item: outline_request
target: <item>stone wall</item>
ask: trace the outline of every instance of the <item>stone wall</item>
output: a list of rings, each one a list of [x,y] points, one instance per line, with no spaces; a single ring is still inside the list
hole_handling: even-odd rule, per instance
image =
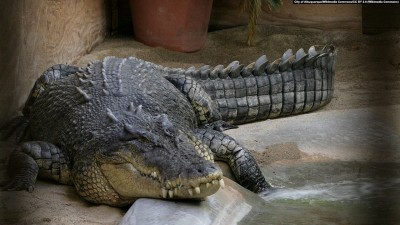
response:
[[[50,66],[59,63],[70,63],[75,59],[87,53],[98,43],[104,39],[107,33],[108,19],[109,15],[107,10],[109,1],[105,0],[84,0],[80,1],[50,0],[1,0],[0,6],[0,125],[14,115],[17,110],[21,109],[37,77]]]
[[[267,5],[264,6],[262,15],[259,21],[259,24],[279,25],[288,26],[306,27],[322,29],[334,29],[357,30],[361,30],[362,18],[362,4],[339,4],[335,5],[331,4],[293,4],[293,0],[283,0],[283,5],[277,10],[271,11]],[[211,29],[218,29],[247,24],[248,15],[241,12],[240,0],[214,0],[213,9],[210,22]]]

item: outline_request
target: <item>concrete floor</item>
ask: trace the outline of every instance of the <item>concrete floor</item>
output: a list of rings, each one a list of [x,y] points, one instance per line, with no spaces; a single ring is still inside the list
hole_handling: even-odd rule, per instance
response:
[[[290,143],[296,143],[299,150],[309,155],[319,156],[321,158],[326,157],[332,159],[346,161],[389,162],[400,162],[400,120],[390,120],[377,114],[378,111],[389,111],[396,115],[400,115],[400,104],[395,106],[375,108],[366,108],[343,110],[332,110],[312,113],[242,125],[237,129],[229,130],[225,132],[233,137],[249,149],[259,152],[268,151],[268,146],[280,145]]]

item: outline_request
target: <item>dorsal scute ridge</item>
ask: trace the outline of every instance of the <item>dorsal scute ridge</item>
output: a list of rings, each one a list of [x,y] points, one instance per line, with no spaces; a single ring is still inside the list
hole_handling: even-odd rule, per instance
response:
[[[196,76],[193,77],[196,79],[200,79],[198,78],[202,79],[202,77],[209,77],[209,75],[211,71],[210,67],[211,68],[209,65],[205,65],[199,68],[199,74]]]
[[[301,48],[296,52],[295,56],[296,55],[295,63],[296,62],[297,62],[303,58],[305,58],[303,57],[307,55],[306,54],[303,48]]]
[[[284,60],[283,59],[285,57],[282,57],[282,61],[280,62],[279,67],[279,71],[282,72],[290,70],[292,67],[292,65],[295,60],[295,56],[293,55],[290,56]]]
[[[101,69],[103,81],[104,82],[104,86],[106,86],[107,78],[106,68],[105,70],[108,61],[113,58],[116,58],[112,56],[108,56],[104,58],[102,62],[102,69]]]
[[[308,51],[309,58],[316,56],[318,54],[315,48],[315,46],[311,46]]]
[[[91,100],[91,98],[85,91],[80,88],[80,87],[77,86],[75,87],[78,93],[79,93],[83,100],[82,103],[87,102]]]
[[[326,45],[322,48],[321,53],[329,53],[331,49],[331,46],[330,45]]]
[[[244,66],[243,64],[238,64],[240,63],[234,65],[234,67],[233,65],[229,74],[229,77],[234,78],[236,78],[240,76],[241,74],[241,72]]]
[[[244,67],[243,68],[241,71],[241,76],[243,77],[247,77],[251,75],[253,75],[254,68],[255,64],[255,62],[253,62]]]
[[[107,117],[109,118],[111,122],[116,123],[120,122],[119,121],[118,119],[114,114],[111,109],[107,108],[106,109],[107,113]]]
[[[202,70],[200,71],[209,69],[212,67],[209,65],[204,65],[198,69]]]
[[[222,70],[222,73],[220,73],[220,78],[223,79],[224,79],[229,76],[229,75],[233,69],[233,68],[237,68],[238,65],[239,67],[239,61],[232,61],[227,67]]]
[[[318,56],[319,55],[315,49],[315,47],[313,46],[311,46],[308,51],[307,58],[306,57],[304,66],[306,67],[310,67],[314,66],[315,63]]]
[[[293,56],[293,53],[292,49],[288,49],[282,56],[282,61],[285,62],[291,57]]]
[[[113,56],[108,56],[110,57],[105,57],[102,62],[101,73],[102,73],[103,83],[103,88],[108,89],[111,83],[115,84],[110,86],[112,86],[116,85],[116,90],[112,91],[113,90],[109,90],[110,92],[111,93],[117,96],[122,96],[123,94],[122,78],[121,74],[122,68],[125,63],[128,59],[126,58],[117,58]]]
[[[267,55],[262,55],[256,60],[254,66],[253,75],[257,76],[261,76],[264,73],[269,61],[268,60],[266,56]]]
[[[188,68],[187,68],[184,73],[186,74],[184,75],[197,76],[198,76],[200,72],[200,70],[193,66],[192,66]]]
[[[295,54],[294,54],[292,49],[288,49],[283,53],[282,57],[277,59],[272,62],[269,62],[266,55],[262,55],[255,61],[246,65],[242,65],[237,61],[232,62],[225,67],[222,65],[218,65],[214,67],[207,65],[201,67],[197,69],[194,67],[189,67],[188,69],[184,70],[180,68],[168,68],[167,71],[174,71],[174,73],[186,73],[196,79],[206,80],[209,79],[213,80],[218,78],[223,79],[230,78],[247,77],[252,75],[257,76],[272,74],[278,71],[282,72],[306,66],[313,66],[318,59],[335,53],[336,51],[333,45],[325,45],[321,51],[317,51],[315,46],[310,46],[306,53],[303,48],[298,49]]]
[[[295,60],[292,65],[292,69],[297,69],[305,65],[306,60],[308,56],[308,53],[305,53],[304,49],[302,48],[301,48],[296,52],[296,56]]]
[[[98,61],[90,61],[87,66],[87,70],[89,74],[93,74],[94,72],[94,71],[93,67],[95,63],[100,62]]]
[[[280,64],[282,60],[283,59],[279,58],[277,59],[271,63],[268,64],[266,68],[266,73],[268,74],[272,74],[276,72],[279,67]]]
[[[211,72],[210,68],[206,69],[204,69],[200,71],[200,79],[204,80],[208,79],[209,76]],[[212,79],[211,76],[210,79]],[[195,78],[197,78],[196,76]]]
[[[104,79],[107,79],[105,78],[107,74],[106,73],[106,69],[109,62],[111,60],[115,58],[114,56],[108,56],[104,58],[102,62],[102,74]]]
[[[218,65],[216,66],[210,71],[209,78],[211,79],[215,79],[219,77],[222,72],[224,68],[224,66],[222,65]]]
[[[172,73],[175,68],[171,68],[160,65],[132,56],[129,57],[125,59],[136,62],[136,67],[135,69],[139,71],[145,70],[146,71],[158,70],[158,71],[169,74]]]
[[[118,90],[119,93],[122,94],[124,90],[123,89],[122,82],[122,78],[121,74],[122,68],[125,63],[128,60],[125,58],[123,59],[122,59],[118,67],[117,77],[118,81],[117,79],[119,89]]]
[[[165,134],[169,136],[174,136],[176,130],[172,122],[169,120],[168,115],[163,113],[164,114],[160,114],[154,117],[153,118],[160,123],[162,129]]]
[[[128,108],[129,111],[131,112],[135,112],[135,110],[136,110],[133,102],[130,102]]]
[[[89,74],[88,71],[87,67],[79,67],[78,72],[80,73]]]

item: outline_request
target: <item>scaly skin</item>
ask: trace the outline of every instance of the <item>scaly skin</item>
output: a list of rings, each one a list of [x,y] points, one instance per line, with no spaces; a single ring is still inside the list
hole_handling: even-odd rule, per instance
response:
[[[182,69],[166,68],[134,58],[123,59],[107,57],[101,62],[96,62],[85,68],[62,65],[51,66],[37,81],[24,108],[24,117],[15,119],[9,127],[14,128],[19,124],[23,124],[21,130],[26,132],[25,139],[11,155],[9,164],[10,182],[3,187],[7,190],[24,190],[33,191],[37,175],[50,178],[65,184],[73,184],[80,195],[89,202],[119,206],[130,204],[138,197],[201,199],[216,192],[223,184],[222,173],[218,166],[213,163],[215,159],[226,161],[231,167],[239,183],[257,193],[267,191],[272,187],[265,180],[254,159],[246,148],[240,145],[232,138],[221,132],[226,129],[234,128],[233,124],[237,124],[314,110],[328,103],[332,97],[335,53],[335,49],[329,45],[318,54],[312,46],[307,54],[300,50],[293,57],[288,50],[280,60],[268,63],[265,56],[259,58],[256,62],[244,67],[233,61],[225,70],[222,66]],[[11,132],[4,128],[1,137],[6,138]]]

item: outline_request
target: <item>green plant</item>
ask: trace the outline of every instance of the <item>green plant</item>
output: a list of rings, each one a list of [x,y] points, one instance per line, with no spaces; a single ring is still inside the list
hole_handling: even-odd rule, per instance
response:
[[[254,39],[256,32],[256,26],[262,10],[262,7],[263,3],[268,5],[271,10],[277,9],[278,7],[282,5],[282,1],[280,0],[241,0],[241,6],[242,10],[247,12],[249,16],[248,27],[248,32],[247,43],[249,46],[253,44]]]

